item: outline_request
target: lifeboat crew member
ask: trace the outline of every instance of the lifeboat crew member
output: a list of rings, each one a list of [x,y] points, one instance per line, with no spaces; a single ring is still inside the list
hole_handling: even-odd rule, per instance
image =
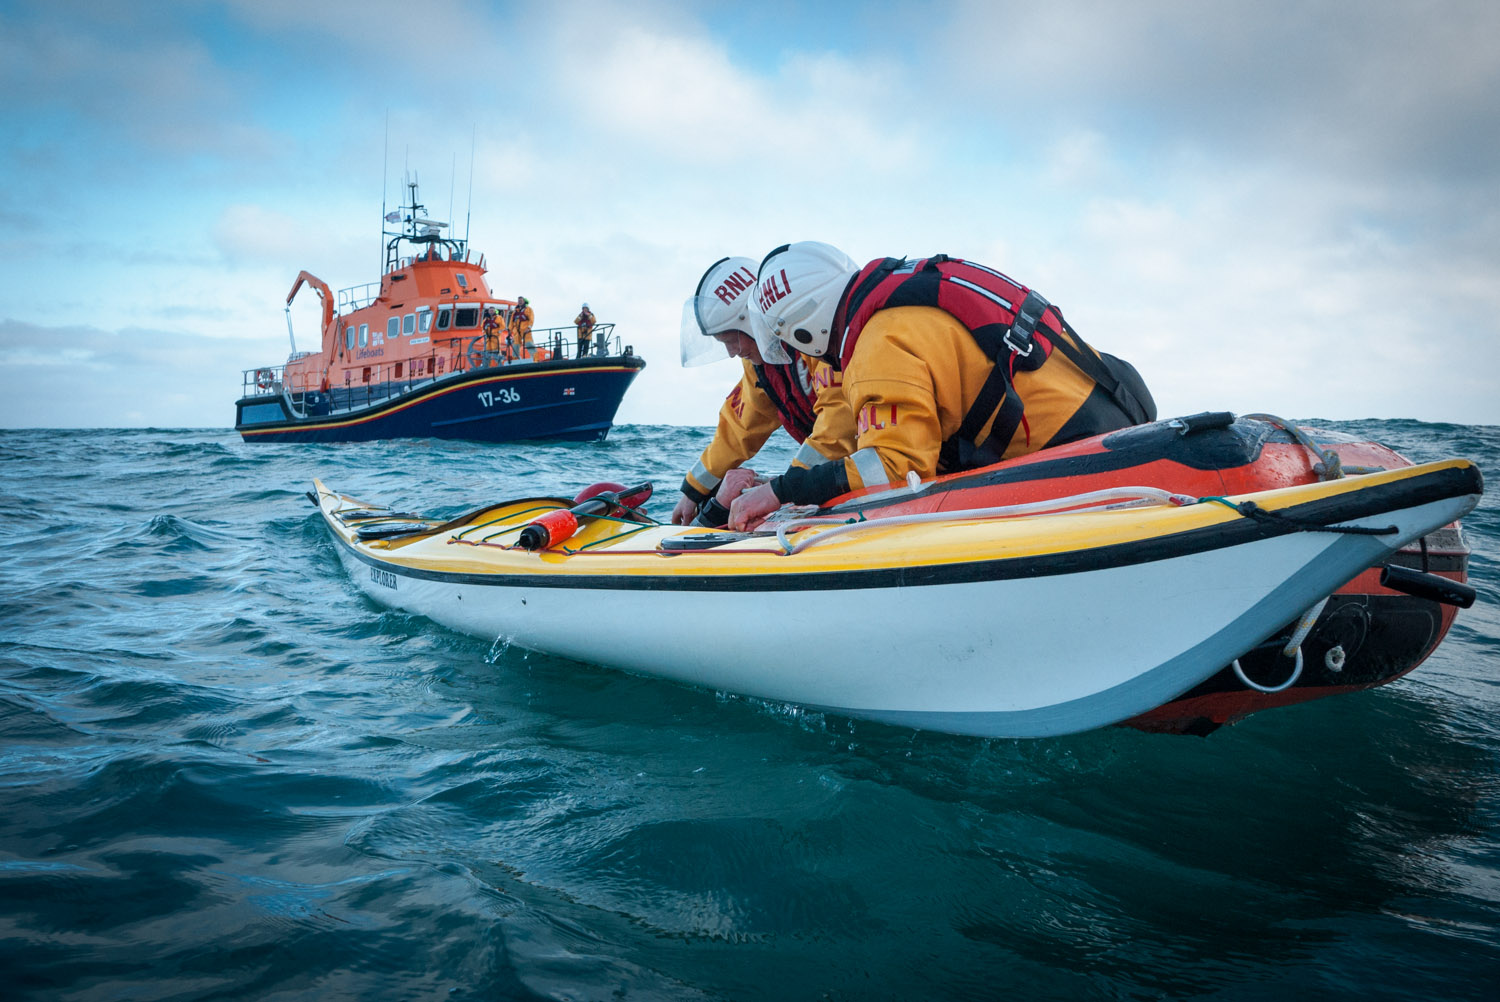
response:
[[[991,268],[944,256],[913,260],[882,258],[860,267],[834,247],[809,240],[776,248],[761,262],[751,312],[752,327],[763,357],[786,345],[841,370],[847,403],[856,418],[857,448],[841,463],[790,472],[736,499],[730,525],[740,529],[784,503],[820,504],[849,490],[902,483],[910,471],[922,478],[988,465],[1045,448],[1155,419],[1155,403],[1133,365],[1089,347],[1044,297]]]
[[[483,364],[487,366],[497,364],[500,358],[501,346],[501,324],[496,310],[492,307],[488,307],[484,310],[482,349],[482,356]]]
[[[576,357],[581,358],[589,354],[596,318],[585,301],[582,305],[580,312],[574,321],[577,333]]]
[[[725,506],[756,480],[755,473],[744,466],[780,426],[802,445],[792,461],[792,468],[804,470],[849,455],[855,444],[854,420],[844,398],[839,371],[794,352],[781,365],[765,362],[754,339],[749,336],[749,303],[755,287],[755,261],[747,257],[728,257],[714,263],[703,275],[693,296],[684,304],[681,332],[682,363],[686,368],[732,357],[740,359],[743,374],[722,405],[714,437],[685,478],[671,519],[674,524],[688,524],[711,496]]]
[[[534,319],[534,313],[527,298],[523,296],[518,296],[516,304],[510,315],[509,327],[516,342],[520,345],[525,356],[530,357],[533,346],[531,333]]]

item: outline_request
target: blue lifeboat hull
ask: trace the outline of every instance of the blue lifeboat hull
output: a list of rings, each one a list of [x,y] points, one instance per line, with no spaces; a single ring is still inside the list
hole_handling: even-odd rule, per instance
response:
[[[236,429],[246,442],[334,443],[404,438],[430,438],[501,442],[543,438],[585,441],[603,440],[609,432],[622,397],[646,362],[633,355],[511,364],[465,371],[432,380],[333,388],[328,391],[286,394],[273,392],[243,397],[236,402]]]

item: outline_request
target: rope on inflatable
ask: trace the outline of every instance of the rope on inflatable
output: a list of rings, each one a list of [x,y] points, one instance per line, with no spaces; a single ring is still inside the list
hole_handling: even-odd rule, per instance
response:
[[[849,531],[871,526],[886,526],[938,521],[976,520],[989,518],[1038,514],[1063,510],[1071,512],[1161,504],[1184,506],[1197,503],[1199,499],[1150,487],[1120,487],[1038,502],[981,508],[899,515],[880,518],[833,522],[825,516],[790,520],[777,526],[776,537],[786,555],[795,554],[818,542],[823,542]],[[814,526],[828,526],[827,530],[793,544],[787,537],[789,532]]]
[[[1312,466],[1321,481],[1339,479],[1345,476],[1340,456],[1332,449],[1322,450],[1303,429],[1294,423],[1273,415],[1262,413],[1244,415],[1247,419],[1264,421],[1286,432],[1297,442],[1309,450],[1319,461]]]

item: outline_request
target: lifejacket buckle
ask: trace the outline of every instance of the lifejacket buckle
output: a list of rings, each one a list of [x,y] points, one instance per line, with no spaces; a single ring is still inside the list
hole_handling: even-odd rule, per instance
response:
[[[1015,354],[1023,358],[1029,356],[1035,344],[1033,335],[1037,325],[1050,304],[1044,297],[1033,291],[1027,290],[1024,300],[1016,311],[1015,319],[1003,337],[1003,343]],[[1014,335],[1018,340],[1011,340]]]
[[[1013,325],[1005,334],[1002,339],[1004,345],[1014,354],[1022,358],[1028,357],[1034,347],[1035,342],[1029,334],[1024,333],[1020,334],[1023,339],[1021,344],[1012,341],[1012,336],[1018,333]]]

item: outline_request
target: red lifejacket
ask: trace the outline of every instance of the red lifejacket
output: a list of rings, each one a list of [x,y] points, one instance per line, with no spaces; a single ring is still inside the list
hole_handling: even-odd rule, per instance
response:
[[[1000,272],[963,260],[940,255],[910,262],[890,257],[869,262],[851,281],[833,320],[833,331],[842,333],[842,340],[830,347],[841,370],[848,365],[863,329],[877,310],[907,306],[937,307],[951,315],[967,328],[994,368],[955,434],[941,445],[939,467],[944,472],[998,462],[1018,429],[1030,434],[1022,401],[1011,380],[1015,372],[1039,370],[1057,349],[1103,390],[1107,400],[1094,403],[1090,398],[1047,445],[1055,445],[1117,427],[1155,420],[1155,405],[1139,376],[1128,363],[1094,351],[1068,326],[1060,311],[1043,297]],[[994,421],[983,445],[976,445],[976,438],[994,414]]]
[[[775,407],[783,428],[800,444],[811,434],[816,420],[814,405],[816,397],[805,357],[798,354],[790,364],[759,363],[753,366],[757,376],[757,384],[767,395]]]
[[[941,255],[911,262],[891,257],[872,261],[855,276],[834,319],[833,330],[845,332],[838,348],[838,367],[846,368],[865,325],[877,310],[906,306],[926,306],[940,308],[955,317],[993,358],[986,341],[999,343],[1017,357],[1015,367],[1029,372],[1040,367],[1050,355],[1062,326],[1061,314],[1040,297],[1001,273],[966,261]],[[1027,348],[1020,336],[1013,337],[1014,345],[1002,345],[1015,324],[1018,308],[1029,301],[1042,309],[1031,321],[1031,333],[1040,354]]]

